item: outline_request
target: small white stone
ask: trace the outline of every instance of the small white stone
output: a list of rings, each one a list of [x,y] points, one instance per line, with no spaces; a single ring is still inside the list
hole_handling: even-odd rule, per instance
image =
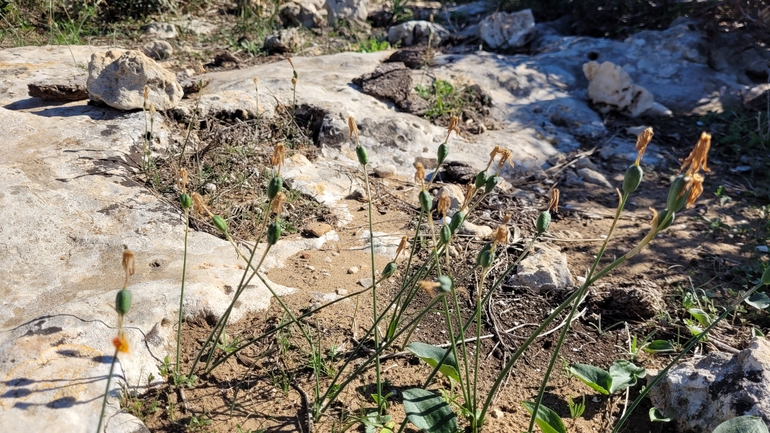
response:
[[[331,263],[332,261],[331,257],[328,257],[328,256],[324,258],[324,261],[327,263]]]
[[[316,268],[310,265],[305,265],[304,268],[307,270],[312,271],[316,270],[314,269]]]
[[[215,184],[211,183],[206,183],[204,186],[204,190],[205,190],[207,194],[212,194],[216,192],[217,188]]]
[[[356,266],[352,266],[354,267],[350,267],[347,271],[348,274],[356,274],[360,269]]]
[[[337,295],[338,295],[342,296],[347,295],[348,291],[344,289],[340,288],[337,288],[336,291]]]
[[[502,410],[495,408],[497,409],[493,409],[491,413],[491,416],[496,419],[500,419],[503,418],[504,414]]]

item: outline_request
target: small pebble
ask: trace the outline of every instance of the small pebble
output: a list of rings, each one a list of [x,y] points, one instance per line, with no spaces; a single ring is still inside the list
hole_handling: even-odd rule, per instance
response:
[[[305,265],[304,268],[308,270],[312,271],[316,270],[314,269],[316,268],[310,265]]]
[[[336,251],[332,251],[331,255],[335,257],[338,256],[339,256],[340,253]]]
[[[332,261],[331,257],[328,257],[328,256],[324,258],[324,261],[327,263],[331,263]]]
[[[491,416],[494,418],[499,419],[503,418],[504,414],[502,410],[498,409],[493,409],[491,413]]]
[[[336,291],[337,295],[338,295],[342,296],[347,295],[348,291],[344,289],[340,288],[337,288]]]
[[[348,275],[349,274],[357,274],[355,273],[359,272],[359,268],[355,266],[352,267],[347,270]]]
[[[211,194],[215,193],[217,189],[216,185],[212,183],[207,183],[204,185],[204,189],[206,193]]]

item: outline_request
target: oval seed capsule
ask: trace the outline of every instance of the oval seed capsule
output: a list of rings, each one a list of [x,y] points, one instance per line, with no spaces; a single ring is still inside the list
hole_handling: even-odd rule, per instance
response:
[[[361,165],[366,165],[368,162],[368,153],[366,149],[362,146],[360,146],[360,145],[356,147],[356,152],[358,160]]]
[[[212,222],[215,227],[225,234],[227,234],[227,224],[225,220],[218,215],[214,215],[212,218]]]
[[[267,239],[268,245],[275,245],[280,237],[282,231],[281,227],[279,223],[274,221],[268,226],[267,235]]]
[[[536,224],[536,228],[539,235],[547,231],[551,221],[551,217],[550,212],[547,210],[541,213],[538,218]]]
[[[665,210],[659,214],[658,219],[659,223],[658,227],[658,231],[662,231],[666,229],[671,226],[674,221],[675,217],[675,213],[671,213],[671,217],[670,218],[666,223],[665,219],[667,218],[669,212],[667,208],[666,210]]]
[[[487,175],[486,171],[482,171],[477,174],[475,180],[474,185],[476,189],[480,189],[480,188],[484,187],[487,181]]]
[[[433,203],[432,201],[432,197],[428,191],[422,190],[418,196],[421,207],[424,212],[428,213],[431,211]]]
[[[132,295],[130,291],[124,288],[117,293],[116,300],[116,304],[115,308],[120,315],[126,315],[130,309],[132,301]]]
[[[490,177],[489,177],[485,183],[485,194],[487,194],[491,192],[499,182],[499,176],[495,175],[494,175]]]
[[[439,291],[443,293],[447,293],[451,292],[453,287],[453,283],[451,277],[450,277],[446,275],[441,275],[437,280],[439,284]]]
[[[680,211],[686,203],[688,196],[687,191],[684,190],[687,184],[687,180],[684,175],[679,175],[674,180],[670,188],[667,200],[667,210],[674,212]]]
[[[442,226],[440,233],[440,239],[441,243],[446,244],[448,244],[451,239],[452,233],[450,227],[446,224]]]
[[[442,143],[438,148],[437,153],[437,161],[439,166],[444,162],[448,155],[448,147],[446,143]]]
[[[281,190],[283,186],[283,181],[280,176],[276,175],[269,182],[267,191],[269,200],[273,200],[276,196]]]
[[[483,268],[489,268],[492,264],[494,260],[494,252],[491,250],[482,250],[477,257],[477,264]]]
[[[629,166],[625,174],[623,184],[623,190],[625,193],[629,193],[633,192],[637,189],[641,182],[643,177],[643,171],[640,166],[634,165]]]
[[[462,211],[457,211],[452,217],[448,225],[452,233],[452,234],[456,233],[459,228],[462,224],[465,218],[465,213]]]
[[[180,202],[182,209],[189,209],[192,205],[192,201],[191,196],[185,193],[184,193],[180,195]]]
[[[383,270],[382,275],[385,279],[389,278],[394,274],[397,269],[397,264],[394,262],[389,262],[385,267]]]

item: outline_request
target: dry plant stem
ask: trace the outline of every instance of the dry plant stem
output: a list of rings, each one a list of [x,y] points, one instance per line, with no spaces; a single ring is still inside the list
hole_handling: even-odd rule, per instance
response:
[[[110,370],[108,377],[103,401],[101,411],[97,428],[96,433],[100,433],[102,430],[102,425],[108,398],[109,394],[111,379],[113,375],[114,369],[116,362],[118,353],[118,349],[116,347],[112,360]]]
[[[567,324],[562,330],[558,339],[548,366],[542,381],[529,423],[528,432],[531,433],[534,427],[536,416],[542,401],[547,384],[567,333],[571,326],[571,322],[591,283],[591,279],[608,245],[621,214],[627,201],[629,194],[623,193],[607,236],[595,259],[583,285],[578,291],[581,294],[575,300],[566,322]]]
[[[183,307],[186,272],[189,225],[189,209],[185,209],[185,231],[184,242],[183,265],[181,283],[179,308],[177,336],[176,359],[175,374],[179,375],[181,361],[180,360],[181,336],[182,324],[184,315],[183,314]]]
[[[197,100],[196,98],[196,103],[195,108],[191,115],[190,121],[187,129],[185,139],[183,143],[179,159],[179,164],[181,165],[183,161],[187,145],[188,145],[191,135],[192,128],[198,112],[201,98],[200,91]]]
[[[760,283],[747,291],[732,304],[714,321],[699,334],[691,338],[687,344],[679,354],[651,381],[647,385],[628,408],[626,412],[620,419],[613,429],[611,433],[617,433],[622,427],[633,412],[643,399],[658,382],[663,379],[671,368],[701,341],[715,326],[729,315],[733,311],[737,308],[757,290],[764,285]]]

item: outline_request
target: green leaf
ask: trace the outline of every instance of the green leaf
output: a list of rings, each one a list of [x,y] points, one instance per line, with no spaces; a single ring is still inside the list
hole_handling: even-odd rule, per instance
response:
[[[770,307],[770,298],[766,293],[756,292],[749,297],[749,298],[745,300],[746,303],[753,307],[761,310]]]
[[[674,345],[671,341],[667,340],[654,340],[644,347],[644,350],[649,353],[671,352],[675,351]]]
[[[761,330],[752,327],[752,331],[751,333],[752,337],[759,337],[764,338],[765,336],[762,332]]]
[[[661,411],[656,408],[652,407],[649,412],[649,415],[650,421],[655,422],[669,422],[673,419],[665,416]]]
[[[691,320],[686,319],[684,320],[686,328],[690,331],[692,335],[697,336],[698,336],[703,333],[704,329],[699,326],[694,322]],[[703,342],[707,342],[708,341],[707,336],[705,336],[701,338],[702,343]]]
[[[566,429],[561,419],[557,413],[541,404],[538,409],[535,421],[539,428],[545,433],[566,433]],[[534,409],[535,402],[522,402],[522,403],[530,414],[532,414]]]
[[[612,378],[609,373],[597,367],[585,364],[573,364],[569,369],[570,373],[574,375],[583,382],[590,387],[601,394],[608,395],[612,384]]]
[[[711,324],[711,320],[710,316],[706,312],[701,309],[697,308],[688,308],[688,313],[694,317],[703,327],[707,327]]]
[[[419,342],[412,342],[407,347],[408,350],[434,368],[444,356],[446,352],[450,350]],[[459,372],[459,367],[455,357],[450,353],[444,361],[439,370],[443,375],[457,382],[460,382]]]
[[[456,416],[451,408],[441,396],[430,391],[418,388],[403,390],[403,404],[405,413],[409,421],[419,429],[427,431],[431,433],[455,433],[458,429]]]
[[[628,387],[636,384],[638,378],[643,378],[646,374],[646,370],[643,368],[635,366],[634,364],[626,360],[617,360],[610,366],[609,373],[612,379],[611,382],[610,394],[613,394]]]
[[[768,429],[761,417],[751,416],[741,416],[726,421],[719,425],[712,433],[768,433]]]

